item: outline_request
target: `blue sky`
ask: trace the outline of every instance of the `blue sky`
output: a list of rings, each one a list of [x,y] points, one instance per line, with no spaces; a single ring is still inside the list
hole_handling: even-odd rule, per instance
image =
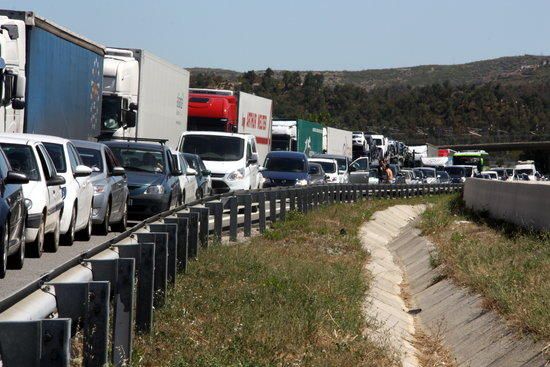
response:
[[[184,67],[201,66],[243,70],[272,68],[298,70],[352,70],[409,66],[424,64],[453,64],[511,55],[534,54],[550,55],[550,1],[468,0],[404,0],[400,1],[384,0],[373,1],[367,0],[234,0],[230,1],[206,0],[1,0],[0,7],[10,9],[31,10],[95,41],[111,46],[143,48]]]

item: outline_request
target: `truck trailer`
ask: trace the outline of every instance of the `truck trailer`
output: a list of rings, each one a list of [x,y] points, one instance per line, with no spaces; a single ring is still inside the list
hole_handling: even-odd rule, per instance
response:
[[[297,120],[274,120],[272,130],[272,150],[287,151],[292,151],[303,152],[309,157],[315,154],[319,154],[323,153],[323,126],[318,123],[299,119]]]
[[[272,104],[272,100],[243,92],[236,92],[229,90],[191,88],[189,98],[188,131],[212,131],[248,134],[255,136],[257,147],[258,161],[262,163],[271,149]]]
[[[124,48],[107,48],[105,56],[103,71],[103,96],[101,122],[101,132],[102,136],[168,139],[168,144],[175,147],[182,132],[187,131],[187,119],[189,91],[189,72],[160,58],[145,50]]]
[[[46,134],[73,139],[91,140],[100,133],[101,96],[103,69],[104,47],[51,22],[29,11],[0,10],[0,75],[2,94],[0,106],[0,131],[5,132]]]
[[[343,155],[347,157],[352,158],[353,152],[353,132],[330,127],[323,127],[323,151],[328,154]]]

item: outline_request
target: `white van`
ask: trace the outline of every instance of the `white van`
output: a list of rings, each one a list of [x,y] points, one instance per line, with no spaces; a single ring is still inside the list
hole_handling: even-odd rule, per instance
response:
[[[255,137],[253,135],[245,134],[217,132],[195,131],[191,131],[182,133],[178,146],[178,150],[185,153],[197,154],[203,161],[207,169],[211,172],[212,184],[212,190],[214,194],[218,194],[232,191],[241,190],[258,189],[260,178],[258,156]]]

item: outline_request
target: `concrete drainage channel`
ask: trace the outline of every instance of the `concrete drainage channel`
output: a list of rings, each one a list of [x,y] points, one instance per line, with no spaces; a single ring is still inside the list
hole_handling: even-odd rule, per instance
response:
[[[420,231],[414,227],[413,221],[424,210],[424,206],[395,206],[375,214],[370,222],[365,223],[360,232],[363,246],[371,255],[371,260],[367,267],[374,277],[371,290],[367,298],[365,309],[366,314],[377,321],[381,326],[377,333],[378,337],[384,341],[388,341],[400,355],[403,366],[420,366],[417,357],[419,353],[414,347],[415,326],[430,335],[440,335],[444,346],[454,358],[456,365],[473,367],[500,366],[512,367],[517,366],[546,366],[548,362],[543,355],[544,344],[534,342],[529,338],[516,335],[499,315],[483,308],[481,296],[471,293],[466,289],[453,284],[450,280],[442,278],[439,269],[430,267],[430,252],[435,249],[434,245],[420,235]],[[409,307],[405,306],[403,287],[410,296]]]
[[[307,212],[323,204],[360,201],[370,198],[393,198],[452,193],[462,190],[461,184],[402,185],[337,184],[249,191],[210,197],[147,219],[121,235],[78,256],[0,302],[0,366],[70,366],[71,339],[77,329],[82,331],[83,361],[84,366],[123,365],[131,358],[133,332],[148,333],[153,329],[153,309],[164,306],[167,288],[174,286],[177,272],[184,272],[193,263],[188,260],[197,259],[201,248],[207,248],[210,239],[221,240],[223,231],[228,231],[230,241],[237,241],[239,226],[245,237],[251,236],[253,223],[261,234],[266,228],[266,223],[284,219],[288,210]]]

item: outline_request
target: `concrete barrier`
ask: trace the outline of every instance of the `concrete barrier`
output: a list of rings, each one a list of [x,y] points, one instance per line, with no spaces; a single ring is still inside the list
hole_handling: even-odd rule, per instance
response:
[[[466,181],[464,188],[464,199],[467,207],[476,211],[487,211],[491,217],[503,220],[525,227],[540,230],[550,230],[550,184],[543,182],[497,181],[471,178]]]

